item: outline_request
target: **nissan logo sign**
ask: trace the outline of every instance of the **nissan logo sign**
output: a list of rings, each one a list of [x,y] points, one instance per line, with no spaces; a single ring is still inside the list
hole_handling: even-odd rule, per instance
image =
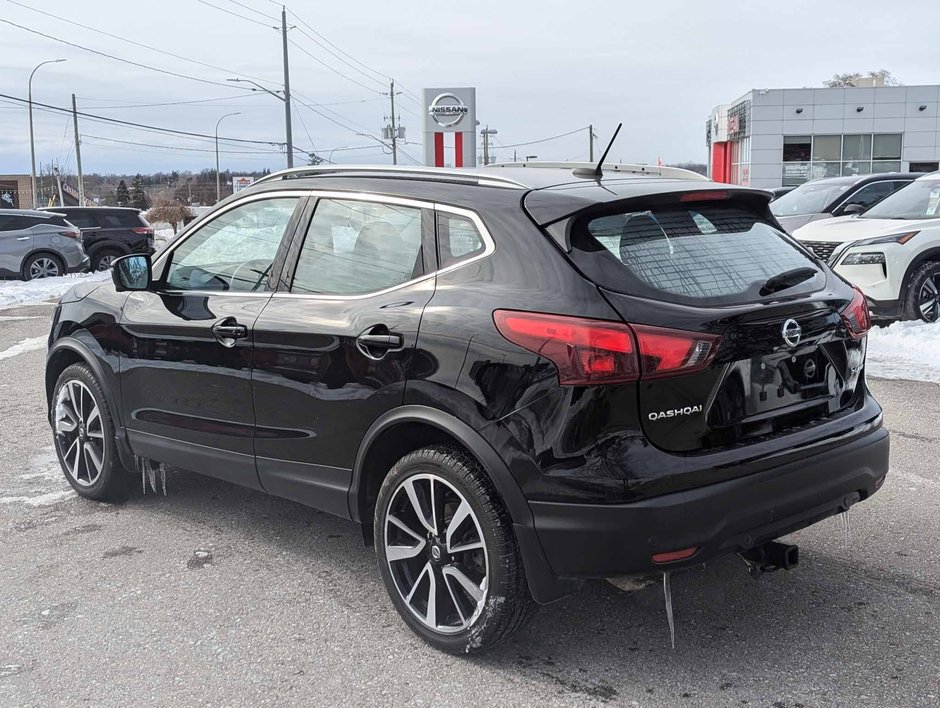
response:
[[[784,343],[791,347],[795,347],[800,343],[802,332],[801,327],[797,321],[793,319],[788,319],[783,323],[782,330],[782,336]]]
[[[428,109],[429,113],[437,124],[443,127],[451,127],[456,125],[469,113],[469,109],[458,96],[452,93],[441,93],[433,99]]]

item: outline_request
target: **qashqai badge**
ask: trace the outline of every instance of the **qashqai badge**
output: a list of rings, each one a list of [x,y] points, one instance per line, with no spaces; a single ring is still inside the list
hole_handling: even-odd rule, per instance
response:
[[[802,332],[801,327],[797,321],[793,319],[788,319],[783,324],[781,332],[784,343],[791,347],[795,347],[800,343]]]

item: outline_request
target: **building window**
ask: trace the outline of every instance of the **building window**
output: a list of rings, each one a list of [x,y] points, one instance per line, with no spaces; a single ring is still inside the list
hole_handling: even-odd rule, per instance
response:
[[[784,136],[783,152],[782,181],[783,186],[795,186],[814,179],[844,175],[861,175],[873,173],[899,171],[901,167],[901,154],[902,136],[898,134],[855,134],[848,135]]]

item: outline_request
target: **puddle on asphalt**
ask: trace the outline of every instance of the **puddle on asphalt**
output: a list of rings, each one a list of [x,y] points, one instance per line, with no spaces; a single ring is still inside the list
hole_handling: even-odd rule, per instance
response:
[[[50,445],[42,449],[22,468],[4,470],[0,475],[0,504],[23,505],[30,507],[40,507],[51,506],[76,495],[65,479],[55,452],[54,447]]]

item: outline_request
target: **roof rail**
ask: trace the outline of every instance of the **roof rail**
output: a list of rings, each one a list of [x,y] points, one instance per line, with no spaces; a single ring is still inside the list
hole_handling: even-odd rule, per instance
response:
[[[645,175],[681,179],[709,180],[705,176],[693,171],[675,167],[622,163],[605,164],[601,167],[604,173],[613,172],[638,175]],[[492,164],[483,169],[506,167],[511,168],[530,168],[569,169],[581,178],[584,174],[577,174],[576,170],[592,170],[597,167],[595,163],[581,162],[564,162],[535,161],[531,162],[504,162]],[[592,174],[590,179],[596,179]]]
[[[269,174],[254,182],[254,185],[279,179],[303,178],[344,175],[361,176],[368,174],[383,175],[387,174],[405,177],[412,176],[417,179],[448,181],[460,181],[472,184],[511,188],[528,188],[523,183],[499,175],[483,174],[470,170],[421,167],[377,165],[320,165],[290,168]]]

